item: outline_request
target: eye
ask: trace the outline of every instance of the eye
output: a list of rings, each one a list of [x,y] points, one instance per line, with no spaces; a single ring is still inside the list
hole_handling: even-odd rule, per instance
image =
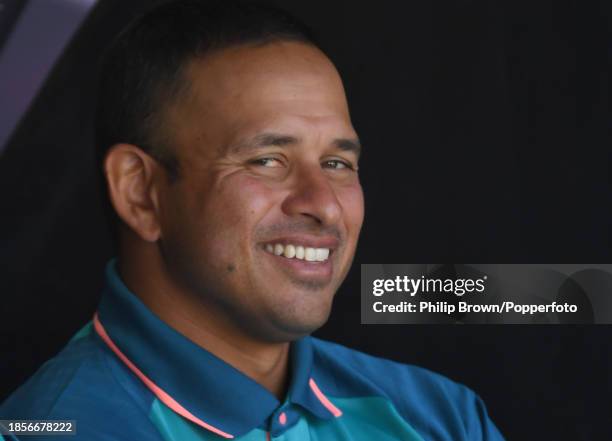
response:
[[[353,168],[351,164],[347,162],[339,160],[328,160],[323,162],[323,166],[327,168],[336,169],[350,169],[352,170]]]
[[[262,157],[264,158],[259,158],[249,161],[250,164],[270,168],[282,167],[282,164],[280,160],[276,158],[270,157]]]

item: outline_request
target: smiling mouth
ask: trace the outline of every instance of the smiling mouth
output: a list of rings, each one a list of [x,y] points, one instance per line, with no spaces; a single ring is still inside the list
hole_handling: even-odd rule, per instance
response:
[[[274,244],[269,243],[264,246],[265,251],[276,256],[283,257],[289,259],[302,260],[315,263],[318,262],[327,262],[333,250],[326,248],[305,247],[301,245],[285,244],[278,243]]]

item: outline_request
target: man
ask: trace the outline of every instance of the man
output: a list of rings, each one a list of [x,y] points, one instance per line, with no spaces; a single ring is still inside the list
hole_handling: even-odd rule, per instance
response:
[[[120,255],[107,266],[107,284],[97,313],[60,354],[48,362],[0,407],[1,419],[76,419],[77,439],[150,440],[276,439],[289,440],[484,440],[502,439],[478,397],[466,388],[425,370],[383,360],[307,336],[327,320],[334,294],[351,266],[363,217],[363,196],[358,177],[359,141],[351,123],[343,87],[337,71],[303,26],[281,11],[254,5],[212,5],[194,0],[166,2],[140,18],[121,34],[107,55],[102,74],[98,119],[100,156],[117,227]]]

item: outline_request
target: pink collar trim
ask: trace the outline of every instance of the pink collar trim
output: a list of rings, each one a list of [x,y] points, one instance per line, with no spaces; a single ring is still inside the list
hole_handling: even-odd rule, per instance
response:
[[[100,321],[96,312],[93,318],[93,322],[95,330],[102,339],[107,345],[117,356],[152,392],[159,400],[175,412],[180,415],[198,425],[216,434],[228,439],[234,438],[234,436],[219,429],[203,421],[192,414],[179,403],[176,401],[167,393],[153,382],[128,359],[115,344],[109,336]]]

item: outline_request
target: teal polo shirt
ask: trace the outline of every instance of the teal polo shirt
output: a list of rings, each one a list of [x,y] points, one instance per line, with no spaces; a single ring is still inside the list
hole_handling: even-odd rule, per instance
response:
[[[0,406],[0,419],[76,419],[76,436],[22,437],[29,440],[60,439],[99,441],[202,441],[232,439],[243,441],[305,441],[310,440],[381,441],[392,440],[417,441],[503,440],[502,436],[488,417],[483,402],[469,389],[427,370],[370,356],[336,344],[307,336],[290,344],[291,379],[287,395],[282,401],[241,372],[180,334],[152,313],[122,282],[112,261],[106,269],[106,282],[99,308],[92,321],[77,333],[59,354],[44,364],[34,375]]]

